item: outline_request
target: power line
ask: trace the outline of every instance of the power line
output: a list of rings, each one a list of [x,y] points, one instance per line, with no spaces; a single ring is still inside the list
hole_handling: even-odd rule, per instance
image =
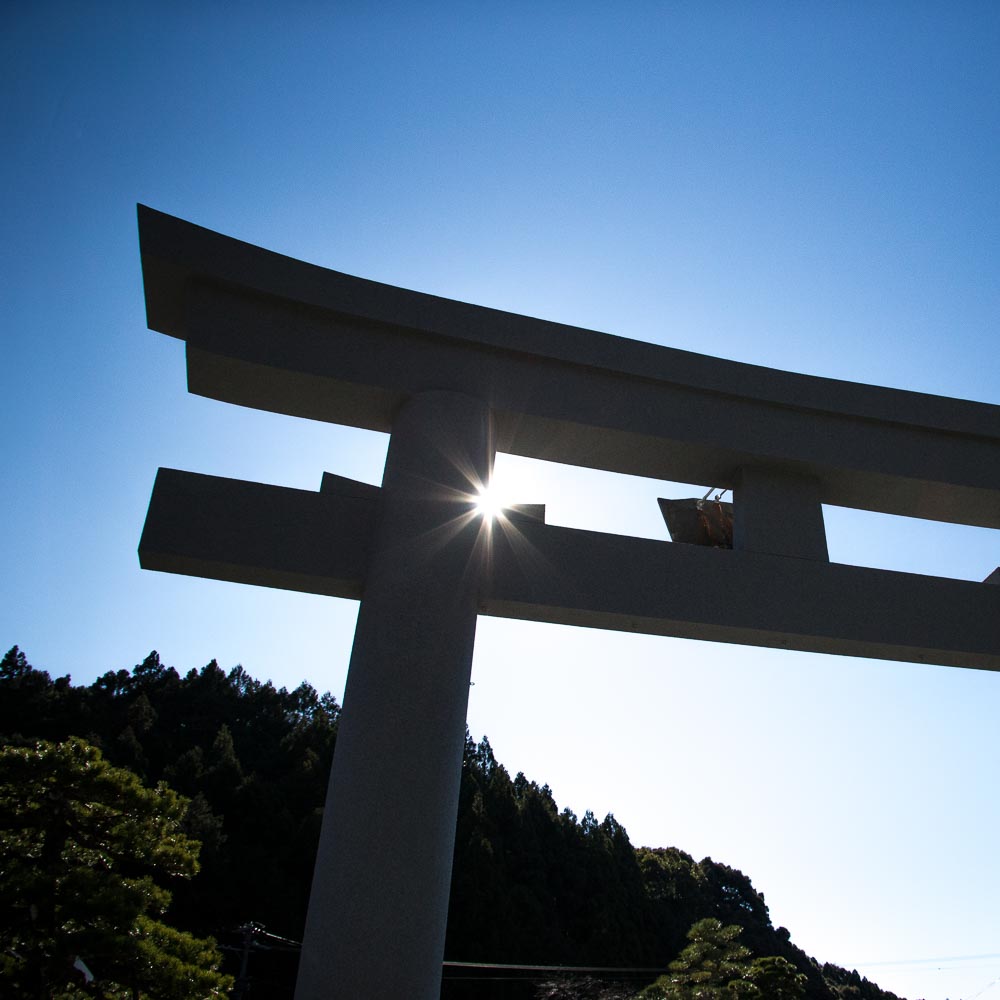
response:
[[[584,973],[624,974],[629,973],[658,975],[668,973],[668,968],[616,967],[566,966],[562,965],[524,965],[500,963],[472,962],[444,961],[443,966],[453,968],[486,969],[533,972]]]
[[[969,1000],[974,1000],[981,996],[985,993],[993,986],[1000,982],[1000,976],[999,978],[994,979],[985,987],[977,993],[972,996]]]

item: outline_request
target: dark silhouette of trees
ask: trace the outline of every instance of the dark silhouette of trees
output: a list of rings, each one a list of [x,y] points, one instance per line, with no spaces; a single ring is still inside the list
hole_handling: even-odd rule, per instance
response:
[[[162,780],[188,800],[181,833],[201,842],[201,874],[176,886],[164,923],[199,937],[213,935],[230,948],[228,969],[238,970],[243,928],[252,921],[285,938],[300,941],[340,710],[335,699],[304,682],[291,691],[255,680],[240,666],[224,672],[215,661],[182,675],[153,652],[131,670],[111,670],[86,687],[33,668],[16,646],[0,660],[0,742],[12,748],[77,736],[98,748],[110,765],[131,770],[148,789]],[[677,848],[634,848],[618,820],[560,810],[549,786],[507,772],[485,739],[466,738],[445,957],[451,961],[666,969],[690,944],[688,930],[707,919],[738,930],[740,944],[749,949],[748,972],[739,982],[796,996],[800,986],[808,1000],[855,996],[863,1000],[894,1000],[893,995],[841,968],[819,965],[795,946],[786,928],[773,928],[765,901],[744,873],[708,858],[698,861]],[[249,972],[258,994],[281,1000],[293,994],[296,955],[272,940],[269,952],[253,950]],[[538,990],[580,989],[581,996],[614,997],[636,991],[657,977],[652,973],[614,983],[611,976],[550,977]],[[536,986],[531,983],[493,987],[471,982],[464,990],[448,976],[444,997],[532,997]]]
[[[768,956],[754,959],[747,974],[746,979],[757,991],[756,995],[767,1000],[799,1000],[805,996],[806,978],[804,974],[797,972],[795,966],[781,956]]]
[[[600,822],[588,811],[581,822],[569,810],[559,811],[549,786],[539,786],[519,773],[514,780],[495,759],[487,738],[478,744],[467,738],[460,804],[446,953],[451,958],[466,961],[616,965],[649,964],[648,956],[656,950],[655,928],[650,911],[639,903],[644,895],[641,872],[625,829],[610,815]]]
[[[2,966],[4,981],[21,995],[46,998],[98,978],[102,991],[167,1000],[193,1000],[223,996],[233,981],[217,972],[221,957],[211,939],[202,940],[160,921],[171,899],[166,882],[196,874],[198,845],[181,831],[187,802],[163,784],[147,789],[131,771],[110,766],[97,749],[74,737],[60,743],[39,742],[29,747],[5,747],[0,752],[0,877]]]

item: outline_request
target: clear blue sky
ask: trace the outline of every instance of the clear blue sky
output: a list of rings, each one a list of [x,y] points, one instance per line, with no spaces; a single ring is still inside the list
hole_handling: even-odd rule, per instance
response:
[[[186,394],[181,344],[145,329],[134,206],[138,202],[304,260],[405,287],[747,362],[1000,404],[1000,134],[1000,7],[993,3],[576,3],[245,4],[7,3],[0,14],[3,392],[4,484],[0,645],[19,644],[35,665],[81,682],[140,661],[152,647],[182,671],[216,659],[289,686],[303,679],[341,696],[357,608],[346,602],[139,571],[135,549],[158,465],[316,489],[323,469],[378,483],[385,437],[245,410]],[[1000,995],[1000,860],[997,855],[1000,678],[992,674],[480,620],[469,721],[509,768],[550,784],[561,806],[615,813],[637,844],[671,845],[742,868],[765,894],[774,920],[811,954],[858,970],[911,1000]],[[835,560],[981,580],[1000,562],[997,532],[827,510]],[[528,501],[546,502],[551,521],[665,538],[654,497],[692,495],[692,488],[501,459],[498,468]]]

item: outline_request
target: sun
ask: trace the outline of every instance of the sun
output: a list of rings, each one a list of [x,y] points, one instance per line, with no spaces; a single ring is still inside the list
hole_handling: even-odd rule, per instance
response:
[[[520,460],[498,453],[489,483],[479,489],[475,501],[475,512],[486,520],[492,521],[501,517],[505,509],[532,498],[536,491],[525,466],[525,460]]]
[[[538,463],[531,460],[498,452],[489,483],[479,488],[473,498],[474,512],[490,524],[498,519],[505,520],[504,511],[521,504],[536,502],[544,492],[544,484],[538,481]]]
[[[500,516],[507,504],[503,495],[495,482],[483,488],[476,498],[475,503],[476,512],[485,519],[492,520]]]

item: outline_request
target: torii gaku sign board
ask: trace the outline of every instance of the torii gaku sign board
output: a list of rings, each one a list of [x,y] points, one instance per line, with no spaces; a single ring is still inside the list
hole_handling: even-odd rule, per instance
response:
[[[139,550],[145,568],[361,600],[302,951],[296,1000],[404,997],[430,1000],[439,994],[475,623],[479,614],[707,640],[986,669],[1000,669],[1000,586],[835,564],[828,560],[822,503],[1000,529],[1000,407],[777,371],[712,358],[412,292],[295,261],[140,206],[139,224],[148,326],[185,341],[189,392],[241,405],[384,432],[391,438],[381,488],[325,473],[318,493],[159,469]],[[547,525],[540,507],[491,522],[476,514],[476,497],[489,482],[496,451],[645,477],[734,490],[733,548],[721,549]]]

